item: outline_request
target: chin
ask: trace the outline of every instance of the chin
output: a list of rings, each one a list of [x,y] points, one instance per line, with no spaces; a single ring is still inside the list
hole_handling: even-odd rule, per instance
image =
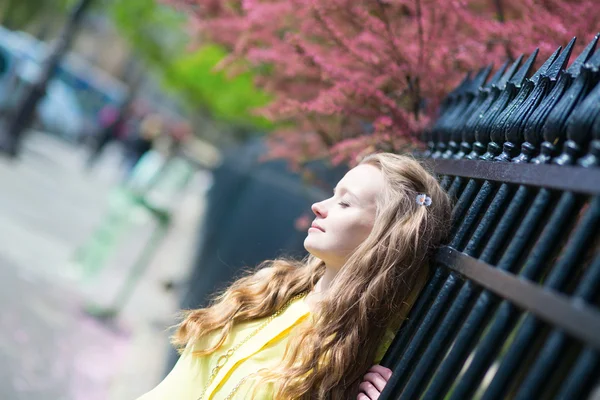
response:
[[[310,244],[310,240],[308,236],[307,236],[304,241],[303,243],[304,247],[308,252],[312,254],[312,246]]]
[[[309,236],[307,236],[304,241],[304,248],[305,248],[307,252],[316,257],[321,258],[319,255],[321,253],[318,248],[319,247],[314,246],[313,239]]]

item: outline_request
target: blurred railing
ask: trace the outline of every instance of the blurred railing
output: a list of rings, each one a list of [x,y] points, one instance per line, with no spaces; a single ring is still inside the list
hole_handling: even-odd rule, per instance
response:
[[[522,56],[511,65],[504,64],[488,82],[489,67],[466,79],[445,99],[439,119],[424,136],[429,148],[422,155],[440,177],[443,186],[456,200],[450,244],[437,252],[431,278],[381,363],[395,371],[380,399],[505,399],[575,399],[588,397],[598,384],[600,363],[600,50],[595,51],[598,35],[567,68],[574,41],[559,49],[528,79],[537,54],[537,50],[522,64]]]

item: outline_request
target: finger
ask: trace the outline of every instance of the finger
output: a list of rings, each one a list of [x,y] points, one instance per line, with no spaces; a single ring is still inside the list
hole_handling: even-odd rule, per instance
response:
[[[378,389],[380,393],[384,388],[387,382],[387,380],[379,374],[372,372],[368,372],[364,377],[364,381],[370,382],[374,386]]]
[[[379,398],[380,392],[374,385],[367,381],[363,381],[359,386],[359,390],[367,395],[370,400],[374,400]]]
[[[359,393],[357,397],[357,400],[370,400],[368,396],[367,395],[363,393]]]
[[[384,367],[380,365],[373,365],[369,370],[369,372],[374,372],[380,374],[386,381],[389,380],[392,375],[392,371],[388,368]]]

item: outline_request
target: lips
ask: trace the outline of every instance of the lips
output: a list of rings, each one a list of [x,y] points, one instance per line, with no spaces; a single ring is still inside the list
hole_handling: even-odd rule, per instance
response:
[[[322,227],[317,224],[313,222],[311,226],[311,228],[314,228],[319,230],[323,232],[325,232],[325,231]]]

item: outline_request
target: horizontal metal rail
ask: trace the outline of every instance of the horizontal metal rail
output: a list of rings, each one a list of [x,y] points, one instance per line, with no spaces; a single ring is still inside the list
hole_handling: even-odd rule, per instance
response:
[[[571,335],[600,350],[600,312],[585,303],[572,301],[568,296],[545,289],[534,283],[517,277],[511,274],[498,269],[486,263],[446,246],[440,249],[436,255],[436,261],[448,268],[457,272],[501,297],[510,301],[516,305],[525,309],[541,319],[563,329]]]
[[[594,195],[600,195],[600,168],[587,168],[548,164],[528,164],[501,162],[494,162],[479,160],[431,159],[424,160],[438,175],[459,176],[465,178],[477,179],[524,185]]]

